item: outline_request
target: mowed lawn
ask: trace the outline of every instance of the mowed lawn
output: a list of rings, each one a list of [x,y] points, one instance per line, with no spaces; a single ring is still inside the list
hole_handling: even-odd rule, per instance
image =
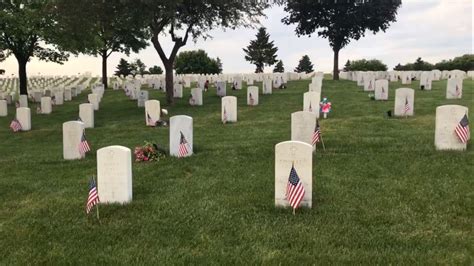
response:
[[[88,91],[62,106],[55,106],[52,115],[37,115],[32,103],[32,131],[13,134],[8,127],[14,113],[13,107],[9,106],[9,117],[0,117],[0,264],[169,264],[278,264],[289,265],[312,264],[473,264],[474,168],[474,148],[471,142],[465,152],[436,151],[434,145],[435,110],[438,105],[457,104],[469,107],[472,130],[474,122],[474,81],[464,80],[463,100],[445,100],[446,80],[433,82],[433,91],[419,91],[418,80],[410,85],[390,84],[390,100],[385,102],[372,101],[355,82],[324,80],[322,96],[327,96],[333,104],[333,112],[320,123],[327,151],[316,153],[313,159],[313,209],[298,209],[294,216],[291,209],[274,208],[274,145],[290,139],[290,114],[302,109],[303,93],[307,91],[310,80],[289,82],[287,90],[275,90],[272,95],[260,95],[260,106],[246,107],[246,90],[227,92],[238,97],[238,123],[223,125],[220,120],[220,100],[213,90],[204,94],[204,107],[189,107],[187,101],[190,90],[185,89],[185,97],[169,108],[170,115],[188,115],[194,118],[194,156],[182,159],[168,157],[161,161],[150,163],[133,163],[133,202],[127,205],[100,205],[100,224],[94,215],[85,216],[85,206],[90,176],[96,173],[96,149],[110,145],[122,145],[132,149],[148,140],[168,147],[169,128],[146,128],[144,110],[119,91],[107,90],[96,116],[96,128],[85,131],[93,150],[85,160],[69,161],[62,160],[62,123],[78,118],[78,104],[86,101]],[[383,116],[386,111],[393,110],[395,89],[401,87],[415,88],[415,117],[387,119]],[[165,102],[164,93],[150,90],[151,98]]]

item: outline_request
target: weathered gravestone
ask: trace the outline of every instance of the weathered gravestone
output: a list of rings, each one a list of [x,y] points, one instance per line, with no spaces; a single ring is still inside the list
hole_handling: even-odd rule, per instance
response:
[[[312,138],[316,125],[316,120],[317,118],[315,114],[310,112],[304,111],[298,111],[300,112],[295,112],[291,114],[291,140],[296,141],[300,141],[312,145]],[[312,148],[315,149],[315,146]]]
[[[432,81],[431,76],[432,78],[432,72],[425,72],[427,71],[423,72],[422,73],[420,77],[420,89],[425,90],[431,90]]]
[[[90,94],[88,94],[88,98],[89,104],[90,102],[93,106],[95,111],[99,110],[99,95],[94,93]]]
[[[22,127],[22,131],[27,131],[31,130],[31,112],[30,108],[25,107],[21,107],[16,109],[16,119],[18,120]]]
[[[247,87],[247,105],[254,106],[258,105],[259,103],[259,88],[256,86],[251,86]]]
[[[436,115],[435,138],[435,146],[437,150],[466,150],[468,144],[462,142],[455,132],[456,128],[460,122],[463,117],[468,114],[468,108],[463,106],[457,105],[444,105],[436,108]]]
[[[316,115],[318,119],[320,115],[320,109],[319,104],[321,100],[321,98],[320,93],[314,91],[310,91],[305,93],[304,92],[303,111],[305,111],[310,112]]]
[[[262,83],[262,94],[272,94],[272,79],[264,79]]]
[[[182,84],[174,84],[173,93],[173,97],[176,98],[182,98],[183,96],[183,88]]]
[[[463,80],[459,78],[450,78],[447,83],[446,98],[447,99],[461,99],[462,97],[463,84]]]
[[[192,117],[184,115],[178,115],[170,118],[170,129],[169,133],[170,149],[170,155],[178,157],[185,157],[193,155],[193,121]]]
[[[194,88],[192,89],[191,90],[191,94],[190,103],[191,105],[202,106],[203,104],[202,89],[200,88]]]
[[[218,81],[216,85],[216,92],[217,96],[224,97],[226,96],[226,82],[224,81]]]
[[[401,72],[401,83],[405,85],[407,84],[411,84],[411,72],[409,71],[405,71]]]
[[[41,100],[41,113],[44,114],[50,114],[52,111],[52,106],[51,97],[47,96],[49,97],[42,97]]]
[[[40,103],[41,102],[42,92],[38,91],[34,91],[36,92],[33,92],[33,96],[34,100],[36,103]]]
[[[64,91],[64,101],[71,101],[72,99],[72,93],[70,88],[66,88]]]
[[[54,104],[57,105],[63,105],[64,101],[63,92],[61,91],[57,92],[55,92],[54,95]]]
[[[237,98],[234,96],[226,96],[221,99],[221,118],[223,123],[232,122],[237,122]]]
[[[148,99],[148,95],[149,95],[148,91],[140,91],[138,95],[138,98],[137,103],[138,107],[144,107],[145,105],[145,103]]]
[[[374,91],[375,96],[375,100],[388,100],[389,90],[389,84],[388,80],[382,79],[375,81],[375,93]]]
[[[372,75],[367,75],[364,79],[364,91],[374,91],[375,89],[375,77]]]
[[[81,159],[85,157],[85,154],[81,153],[79,149],[79,145],[81,142],[84,130],[84,124],[79,121],[69,121],[64,123],[62,128],[63,132],[63,158],[66,160],[70,160]]]
[[[156,122],[160,120],[161,111],[160,106],[160,102],[157,100],[149,100],[145,102],[145,117],[146,125],[151,126],[155,126]]]
[[[242,88],[242,77],[240,76],[235,76],[234,79],[233,83],[236,90],[241,90]]]
[[[395,96],[394,116],[413,116],[414,114],[414,90],[410,88],[398,88],[400,89],[396,89]]]
[[[27,108],[28,106],[28,96],[26,95],[20,95],[19,98],[19,104],[20,106],[18,107],[23,107]]]
[[[97,151],[97,166],[98,188],[98,193],[101,203],[117,203],[124,204],[132,201],[132,159],[131,150],[126,147],[116,145],[102,148]]]
[[[304,188],[305,194],[299,206],[312,207],[312,155],[313,149],[311,145],[300,141],[287,141],[278,143],[275,147],[275,207],[285,207],[289,206],[289,201],[286,197],[286,191],[291,169],[293,166]]]
[[[94,108],[92,104],[88,103],[84,103],[79,105],[79,117],[84,124],[85,128],[94,128]]]
[[[6,100],[0,100],[0,117],[4,117],[8,115],[8,111],[7,102]]]

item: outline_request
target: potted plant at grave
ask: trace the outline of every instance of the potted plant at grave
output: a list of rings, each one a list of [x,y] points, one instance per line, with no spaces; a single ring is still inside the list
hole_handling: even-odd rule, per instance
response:
[[[135,161],[139,162],[143,162],[158,161],[166,157],[167,151],[156,144],[152,143],[148,141],[145,141],[143,146],[139,146],[135,147],[134,153],[135,157]]]

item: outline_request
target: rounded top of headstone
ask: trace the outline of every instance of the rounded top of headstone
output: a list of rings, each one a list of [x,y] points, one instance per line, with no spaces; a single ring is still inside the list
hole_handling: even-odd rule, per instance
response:
[[[79,106],[93,106],[93,104],[89,103],[83,103],[79,104]]]
[[[312,146],[310,144],[300,141],[284,141],[279,143],[278,142],[275,146],[275,149],[279,148],[277,147],[292,145],[304,147],[308,148],[312,150]]]
[[[468,107],[460,105],[441,105],[443,106],[438,106],[436,109],[436,111],[441,110],[439,111],[446,109],[453,109],[451,108],[460,109],[465,109],[467,113],[468,109]]]
[[[192,120],[193,118],[189,116],[185,115],[177,115],[170,117],[170,122],[175,120],[178,119],[188,119]]]
[[[108,153],[116,151],[121,152],[131,152],[131,150],[127,147],[119,145],[110,145],[112,146],[107,146],[99,149],[98,148],[97,153],[108,152],[110,152]]]
[[[235,96],[225,96],[221,98],[223,99],[222,100],[226,99],[230,99],[237,100],[237,97]]]

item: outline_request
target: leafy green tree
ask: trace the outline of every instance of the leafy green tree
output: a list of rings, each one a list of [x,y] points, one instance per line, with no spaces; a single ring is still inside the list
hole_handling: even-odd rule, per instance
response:
[[[56,22],[56,7],[52,1],[0,1],[0,51],[4,51],[4,57],[13,54],[18,61],[20,94],[26,95],[28,93],[27,86],[27,74],[26,67],[28,62],[33,58],[40,60],[61,63],[67,60],[68,55],[58,49],[53,42],[57,33],[56,28],[62,26]]]
[[[162,74],[163,72],[162,68],[159,66],[155,65],[155,66],[149,68],[148,73],[151,74]]]
[[[174,62],[180,48],[186,45],[190,37],[195,40],[199,37],[209,37],[209,31],[216,28],[229,28],[233,29],[240,26],[249,26],[258,22],[257,18],[263,16],[263,9],[269,5],[263,1],[217,0],[202,0],[198,1],[192,0],[164,0],[160,1],[150,0],[142,0],[140,1],[134,1],[134,6],[141,11],[141,17],[149,26],[151,34],[151,41],[159,56],[165,68],[165,78],[167,98],[168,103],[173,104],[173,70]],[[164,50],[162,37],[164,33],[171,38],[173,45],[171,52],[167,55]]]
[[[246,53],[245,59],[256,66],[255,73],[262,73],[264,70],[264,66],[267,65],[269,66],[275,64],[277,61],[277,57],[276,53],[278,50],[278,48],[274,46],[274,42],[269,40],[270,35],[267,33],[265,27],[260,27],[256,36],[256,40],[251,40],[249,45],[242,50]]]
[[[344,70],[345,71],[386,71],[388,67],[379,60],[375,59],[370,60],[362,59],[361,60],[349,61],[348,60],[349,65],[346,63]]]
[[[277,64],[275,66],[273,70],[273,73],[283,73],[284,71],[284,66],[282,60],[279,60]]]
[[[461,70],[466,71],[474,70],[474,54],[467,54],[448,60],[442,60],[442,61],[435,64],[434,67],[435,69],[444,70],[453,70],[457,69]]]
[[[139,9],[134,8],[133,1],[125,0],[109,0],[105,1],[89,0],[57,0],[59,19],[62,26],[57,30],[61,32],[62,38],[57,41],[66,49],[76,53],[81,53],[102,57],[102,82],[107,88],[107,60],[110,55],[115,52],[120,52],[129,55],[132,51],[136,53],[148,45],[149,34],[140,17],[141,13]]]
[[[415,62],[413,65],[414,70],[429,71],[433,70],[434,66],[431,63],[423,61],[420,56]]]
[[[316,32],[320,36],[329,40],[329,43],[334,53],[333,79],[339,80],[339,68],[338,63],[340,50],[350,43],[351,39],[358,40],[365,35],[366,29],[376,33],[381,30],[384,31],[389,27],[390,23],[396,21],[397,10],[401,4],[400,0],[355,1],[323,1],[301,0],[292,0],[285,3],[285,10],[289,14],[281,20],[286,25],[297,24],[295,31],[298,36],[305,35],[310,36]]]
[[[138,74],[142,76],[148,73],[146,70],[146,66],[140,59],[136,59],[131,65],[131,67],[134,71],[135,69],[135,74]]]
[[[0,62],[2,62],[6,59],[6,55],[4,51],[0,50]],[[0,69],[0,75],[2,75],[6,72],[5,71],[4,69]]]
[[[115,73],[116,76],[122,76],[127,77],[125,76],[131,75],[132,71],[132,67],[130,63],[128,63],[128,61],[122,58],[121,58],[118,65],[117,65]]]
[[[300,73],[304,72],[307,73],[313,72],[313,65],[308,55],[304,55],[300,60],[298,65],[294,70],[295,72]]]
[[[181,52],[176,58],[174,67],[177,74],[218,74],[222,72],[222,67],[219,59],[214,59],[209,57],[207,53],[203,50],[197,50],[193,51],[189,51]]]

